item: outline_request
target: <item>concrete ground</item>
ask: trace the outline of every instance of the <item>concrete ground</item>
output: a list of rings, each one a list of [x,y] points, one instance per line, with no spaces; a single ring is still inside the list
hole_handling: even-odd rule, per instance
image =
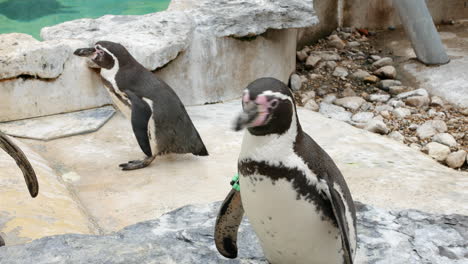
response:
[[[439,96],[456,105],[463,107],[468,107],[468,21],[460,21],[453,25],[441,25],[437,27],[443,43],[450,58],[450,62],[444,65],[436,66],[427,66],[419,62],[403,29],[399,29],[392,31],[384,31],[378,33],[378,37],[374,38],[378,47],[383,47],[384,51],[398,57],[398,61],[400,65],[398,72],[404,75],[398,77],[405,82],[414,83],[415,87],[419,87],[427,89],[431,94]]]
[[[21,140],[21,145],[29,157],[35,157],[32,165],[40,171],[48,168],[49,178],[39,177],[41,188],[38,200],[30,200],[19,172],[11,173],[16,170],[13,162],[6,164],[0,163],[0,234],[6,238],[7,244],[17,244],[45,235],[64,233],[109,233],[134,223],[155,218],[166,212],[184,205],[222,200],[230,189],[229,181],[236,172],[236,162],[242,139],[242,132],[233,132],[230,127],[232,120],[241,109],[239,99],[222,104],[188,107],[188,111],[200,133],[210,153],[209,157],[198,157],[191,155],[170,155],[158,158],[149,168],[133,171],[121,171],[117,164],[143,157],[142,153],[135,140],[128,120],[118,113],[97,132],[49,141]],[[356,128],[342,122],[326,118],[319,114],[305,109],[299,109],[299,117],[304,128],[334,159],[344,174],[355,200],[384,208],[412,208],[430,212],[446,214],[456,213],[468,215],[468,173],[456,171],[441,165],[424,154],[391,139]],[[52,199],[42,200],[54,194],[48,186],[58,186],[60,194],[74,203],[63,203]],[[46,219],[47,229],[44,223],[33,221],[12,221],[20,216],[18,207],[28,205],[29,210],[21,210],[21,217],[28,219]],[[60,217],[72,218],[69,229],[58,224]],[[5,192],[13,183],[17,185],[15,193]],[[20,233],[4,226],[1,222],[16,226]],[[82,228],[72,228],[75,224]]]

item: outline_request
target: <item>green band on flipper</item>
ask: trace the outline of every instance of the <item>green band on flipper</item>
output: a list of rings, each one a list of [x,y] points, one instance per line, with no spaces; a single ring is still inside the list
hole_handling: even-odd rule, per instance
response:
[[[231,187],[237,191],[240,191],[239,178],[239,174],[236,174],[232,179],[230,184],[233,186]]]

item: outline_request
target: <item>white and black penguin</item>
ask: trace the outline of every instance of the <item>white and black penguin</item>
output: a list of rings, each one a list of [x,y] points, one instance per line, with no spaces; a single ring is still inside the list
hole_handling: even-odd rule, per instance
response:
[[[131,121],[134,134],[141,149],[146,155],[146,159],[130,161],[119,165],[123,170],[132,170],[146,167],[159,155],[170,153],[190,153],[200,156],[207,156],[208,152],[198,132],[192,122],[179,98],[172,88],[149,71],[133,58],[126,48],[120,44],[108,41],[98,41],[93,48],[86,48],[78,49],[73,53],[78,56],[88,57],[101,68],[100,74],[115,104]]]
[[[243,111],[235,121],[235,131],[246,127],[238,163],[240,191],[231,190],[221,207],[216,223],[215,232],[215,243],[219,252],[226,257],[234,259],[237,255],[237,232],[244,210],[255,232],[259,238],[266,258],[272,264],[353,263],[356,247],[356,220],[355,207],[349,190],[341,173],[329,155],[307,134],[303,131],[299,122],[293,97],[290,89],[282,82],[273,78],[261,78],[251,83],[244,92],[242,99]]]
[[[36,175],[34,170],[26,156],[20,148],[15,144],[4,134],[0,131],[0,148],[7,152],[15,161],[22,172],[31,197],[35,198],[38,194],[39,190],[39,187]],[[4,239],[0,236],[0,247],[5,245]]]

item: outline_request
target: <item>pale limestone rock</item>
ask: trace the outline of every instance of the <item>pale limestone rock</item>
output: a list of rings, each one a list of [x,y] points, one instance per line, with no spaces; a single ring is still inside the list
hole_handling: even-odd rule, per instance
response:
[[[458,144],[457,143],[455,139],[451,134],[447,133],[438,133],[432,137],[432,141],[440,143],[450,147],[454,147]]]
[[[405,118],[405,117],[410,115],[411,113],[411,111],[410,110],[406,108],[399,107],[395,109],[394,109],[392,113],[398,118],[401,119]]]
[[[314,101],[316,100],[311,99],[309,100],[305,103],[304,108],[317,112],[316,111],[320,110],[319,109],[319,105]]]
[[[352,121],[359,123],[366,123],[370,121],[374,116],[375,115],[371,112],[361,112],[354,114],[352,117]]]
[[[373,102],[386,102],[390,99],[390,95],[386,94],[372,94],[369,96],[369,100]]]
[[[323,101],[325,103],[332,104],[337,98],[336,94],[332,93],[330,94],[328,94],[324,96]]]
[[[359,107],[366,101],[362,98],[357,96],[352,96],[350,97],[346,97],[335,100],[333,103],[337,105],[342,106],[348,109],[355,110],[359,109]]]
[[[366,77],[362,80],[366,83],[376,83],[380,80],[377,76],[373,75],[371,75]]]
[[[320,107],[319,112],[325,116],[334,119],[342,121],[350,121],[351,116],[352,114],[351,113],[347,111],[342,107],[327,103],[322,102],[321,104],[320,102]]]
[[[365,130],[369,130],[368,131],[380,134],[386,134],[390,131],[389,130],[384,122],[380,120],[376,119],[371,119],[366,125]]]
[[[400,81],[396,80],[382,80],[379,85],[379,87],[383,90],[388,91],[391,86],[400,86],[403,84]]]
[[[359,69],[351,75],[351,77],[356,79],[363,80],[367,77],[371,76],[368,72],[361,69]]]
[[[321,61],[321,57],[312,55],[308,56],[306,61],[305,63],[306,67],[310,69],[314,68],[317,64],[317,63]]]
[[[463,150],[459,150],[459,151],[449,154],[446,160],[446,164],[450,167],[456,169],[456,168],[460,168],[464,163],[467,158],[467,152]]]
[[[331,35],[329,38],[329,45],[338,49],[343,49],[346,45],[346,43],[340,38],[336,35]]]
[[[388,136],[393,139],[400,142],[404,142],[404,136],[400,133],[397,131],[392,131]]]
[[[372,65],[375,69],[378,69],[385,66],[392,65],[393,63],[393,59],[388,57],[384,57],[386,58],[382,58],[374,62]]]
[[[426,89],[422,88],[418,89],[402,93],[398,94],[396,97],[399,99],[403,99],[414,96],[429,96],[429,95]]]
[[[301,50],[301,51],[296,52],[296,56],[297,60],[301,62],[305,61],[308,57],[308,55],[305,51]]]
[[[8,79],[17,77],[21,75],[27,75],[35,77],[47,79],[56,78],[63,72],[65,63],[74,51],[70,45],[70,41],[48,41],[42,42],[38,41],[29,35],[18,33],[13,33],[9,34],[0,34],[0,79]]]
[[[378,69],[379,70],[374,71],[374,74],[382,78],[387,79],[395,79],[397,74],[396,71],[396,69],[392,66],[385,66]]]
[[[343,97],[356,96],[356,94],[352,88],[348,87],[349,88],[345,88],[345,89],[342,93]]]
[[[302,93],[301,100],[304,105],[308,100],[313,99],[314,99],[315,95],[315,92],[313,91],[309,91],[307,92],[303,94]]]
[[[430,101],[429,97],[427,96],[413,96],[409,97],[404,99],[404,100],[407,105],[415,107],[421,107],[428,106]]]
[[[393,98],[391,99],[386,103],[389,105],[395,108],[402,107],[406,106],[405,105],[405,103],[403,101]]]
[[[327,61],[340,61],[341,59],[340,55],[335,52],[331,51],[315,51],[311,53],[311,55],[318,56],[322,58],[322,60]]]
[[[299,75],[294,73],[295,74],[292,74],[290,78],[291,88],[293,91],[297,91],[301,89],[302,85],[302,79]]]
[[[443,99],[437,96],[432,96],[431,99],[431,103],[429,103],[433,106],[443,106],[445,104],[443,100]]]
[[[404,92],[408,89],[407,88],[406,86],[402,86],[398,85],[396,86],[391,86],[388,88],[388,92],[392,95],[396,95]]]
[[[435,142],[430,142],[424,147],[427,151],[428,155],[435,159],[439,161],[443,161],[447,158],[450,153],[450,149],[449,147],[439,143]]]
[[[348,70],[347,72],[346,68],[342,67],[336,67],[333,73],[331,74],[336,77],[345,78],[347,75],[348,77]]]
[[[447,131],[447,126],[444,121],[440,120],[431,120],[427,121],[422,125],[417,128],[416,132],[418,137],[421,139],[429,138],[438,133],[443,133]]]

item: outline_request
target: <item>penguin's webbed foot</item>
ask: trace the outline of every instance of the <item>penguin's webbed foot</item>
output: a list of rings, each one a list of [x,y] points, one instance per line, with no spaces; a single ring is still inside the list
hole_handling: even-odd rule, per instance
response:
[[[150,156],[152,157],[148,157],[142,160],[133,160],[126,163],[119,164],[119,167],[123,170],[134,170],[144,168],[151,164],[151,163],[155,158],[155,156]]]

